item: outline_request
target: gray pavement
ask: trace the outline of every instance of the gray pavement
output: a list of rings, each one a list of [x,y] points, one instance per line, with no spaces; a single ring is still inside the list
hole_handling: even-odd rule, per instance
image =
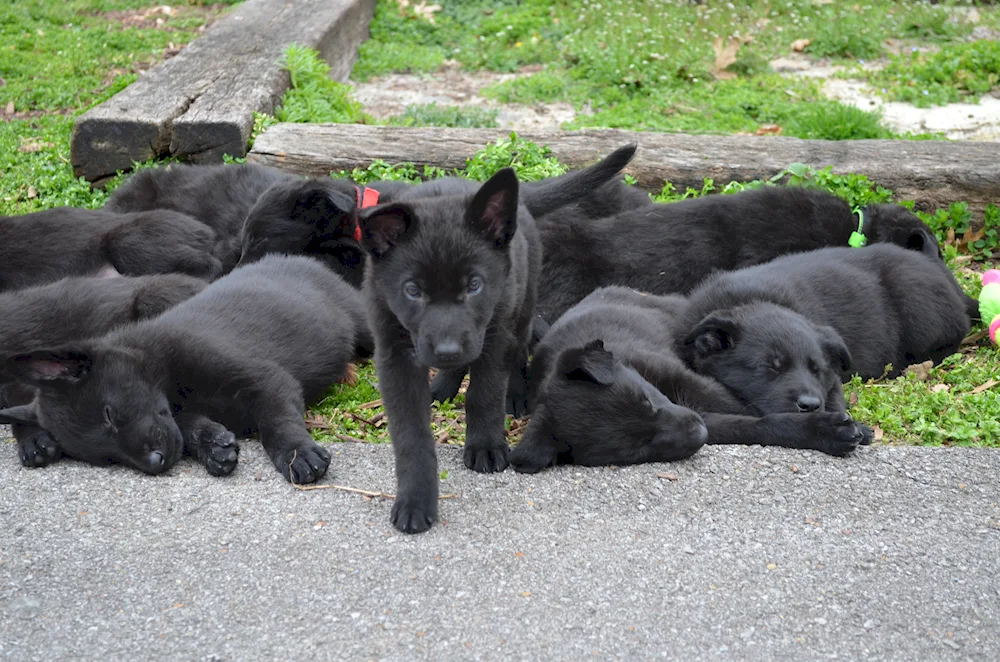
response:
[[[807,452],[755,448],[708,448],[682,464],[599,469],[565,468],[536,476],[472,474],[463,467],[458,449],[441,448],[442,491],[460,496],[441,503],[442,522],[429,533],[408,538],[388,524],[391,501],[333,490],[296,492],[273,470],[256,442],[245,442],[237,472],[216,480],[190,462],[151,478],[125,469],[99,469],[68,462],[37,471],[20,468],[13,443],[0,442],[0,658],[13,660],[668,659],[770,660],[787,659],[985,660],[1000,657],[1000,485],[1000,452],[987,450],[874,448],[842,461]],[[329,482],[390,493],[394,486],[390,447],[338,444]]]

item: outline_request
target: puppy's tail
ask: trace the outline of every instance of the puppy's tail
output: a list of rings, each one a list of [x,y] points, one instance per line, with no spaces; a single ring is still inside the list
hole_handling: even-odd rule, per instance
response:
[[[523,187],[522,201],[534,217],[540,217],[564,206],[578,201],[618,175],[633,158],[637,148],[637,144],[629,144],[619,148],[594,165],[556,177],[536,182],[525,183]]]

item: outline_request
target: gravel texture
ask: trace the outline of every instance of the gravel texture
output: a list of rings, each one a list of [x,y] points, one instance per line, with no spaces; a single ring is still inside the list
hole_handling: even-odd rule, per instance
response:
[[[44,469],[21,469],[13,443],[0,442],[0,659],[24,660],[583,659],[777,660],[781,659],[992,660],[1000,648],[1000,527],[1000,451],[870,447],[845,460],[778,448],[707,448],[685,463],[607,469],[564,468],[535,476],[474,474],[463,467],[459,449],[441,448],[442,492],[459,495],[441,503],[442,522],[426,534],[409,537],[389,525],[390,501],[331,489],[297,492],[272,469],[257,442],[246,441],[234,476],[217,479],[189,461],[158,477],[67,462]],[[342,444],[325,481],[375,491],[394,491],[390,447]]]

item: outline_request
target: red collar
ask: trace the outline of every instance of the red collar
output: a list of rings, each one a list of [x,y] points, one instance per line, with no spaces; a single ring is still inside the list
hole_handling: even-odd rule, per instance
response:
[[[379,192],[374,189],[366,187],[360,188],[355,186],[356,192],[357,208],[366,208],[374,206],[378,204],[379,196]],[[360,243],[362,236],[360,225],[356,225],[354,232],[354,239]]]

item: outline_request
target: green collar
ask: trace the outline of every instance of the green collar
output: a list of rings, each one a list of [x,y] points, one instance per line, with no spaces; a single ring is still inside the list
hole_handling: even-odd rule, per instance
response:
[[[865,223],[864,212],[863,208],[855,207],[853,213],[857,214],[859,219],[858,228],[850,235],[848,243],[850,247],[857,248],[864,247],[867,243],[868,239],[864,233],[864,227]]]

